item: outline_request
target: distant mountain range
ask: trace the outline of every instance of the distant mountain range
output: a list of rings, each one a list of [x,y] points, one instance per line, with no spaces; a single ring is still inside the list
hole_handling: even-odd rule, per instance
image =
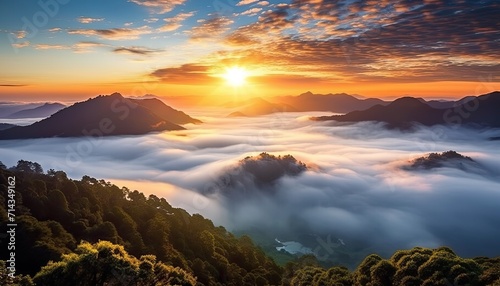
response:
[[[107,96],[102,95],[92,99],[72,105],[57,112],[49,117],[28,126],[19,126],[0,131],[0,139],[15,139],[61,137],[100,136],[125,135],[138,135],[156,131],[175,130],[181,130],[185,128],[178,124],[195,123],[201,122],[180,111],[173,109],[157,99],[134,100],[125,98],[118,92]]]
[[[12,119],[29,118],[40,118],[47,117],[65,107],[65,105],[60,103],[48,103],[50,102],[42,103],[28,103],[6,102],[0,102],[0,118]]]
[[[383,122],[387,123],[388,127],[395,128],[406,129],[410,128],[416,123],[428,126],[440,124],[447,125],[456,125],[460,124],[493,127],[500,127],[500,92],[494,92],[476,97],[468,97],[459,101],[448,107],[442,108],[437,108],[433,107],[423,100],[411,97],[406,97],[400,98],[387,105],[377,105],[365,110],[350,112],[344,115],[339,115],[316,117],[311,119],[321,121],[333,120],[341,122],[351,122],[372,121]]]
[[[310,91],[296,96],[287,96],[275,97],[268,99],[256,98],[248,100],[244,102],[232,103],[227,103],[225,107],[243,106],[243,108],[237,110],[228,115],[228,117],[255,116],[265,115],[280,112],[296,112],[319,111],[328,111],[338,113],[345,113],[357,110],[363,110],[376,105],[387,105],[389,102],[374,98],[360,99],[344,93],[336,94],[314,94]]]
[[[286,96],[273,98],[274,101],[285,103],[294,107],[298,111],[328,111],[336,113],[346,113],[357,110],[363,110],[376,105],[387,105],[389,102],[374,98],[359,99],[354,96],[344,93],[332,94],[314,94],[309,91],[298,96]]]
[[[7,116],[7,118],[11,119],[28,118],[42,118],[47,117],[62,109],[66,107],[65,105],[58,103],[46,103],[41,106],[34,108],[21,110],[13,113]]]
[[[272,103],[268,101],[261,98],[253,98],[243,103],[244,107],[243,108],[228,115],[228,117],[238,117],[257,116],[264,115],[281,112],[297,112],[298,110],[294,107],[288,104],[282,103]]]

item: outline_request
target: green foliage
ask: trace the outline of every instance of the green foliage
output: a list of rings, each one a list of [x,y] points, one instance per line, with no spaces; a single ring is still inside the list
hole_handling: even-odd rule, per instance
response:
[[[474,259],[480,266],[483,271],[479,278],[480,280],[480,284],[485,285],[493,285],[497,286],[500,285],[500,257],[495,258],[479,257]]]
[[[381,261],[383,260],[381,257],[375,254],[370,254],[372,255],[367,256],[357,268],[354,274],[354,280],[356,285],[371,285],[372,275],[372,268],[376,265]]]
[[[343,286],[352,285],[374,286],[378,285],[383,286],[387,285],[400,286],[432,286],[441,285],[445,286],[456,285],[500,285],[500,258],[486,258],[466,259],[458,257],[450,248],[444,247],[433,249],[417,247],[409,250],[401,250],[394,253],[390,259],[384,259],[377,255],[373,254],[366,257],[353,273],[343,267],[335,267],[325,270],[316,265],[304,265],[300,268],[296,268],[299,263],[291,263],[286,267],[282,285],[339,285]],[[291,274],[291,279],[287,279]]]
[[[419,247],[395,252],[388,260],[374,254],[367,256],[353,272],[343,267],[322,268],[314,255],[305,255],[281,268],[246,236],[236,237],[223,227],[217,227],[209,220],[198,214],[191,215],[182,209],[173,208],[166,200],[152,195],[147,197],[142,193],[113,185],[108,182],[85,176],[80,180],[70,180],[64,172],[51,170],[44,175],[36,163],[21,160],[15,168],[0,168],[0,231],[4,234],[7,226],[6,198],[7,176],[16,175],[16,219],[18,223],[16,238],[16,265],[17,275],[12,285],[34,285],[29,276],[33,276],[37,285],[146,285],[273,285],[336,285],[340,286],[357,285],[500,285],[500,258],[488,258],[464,259],[459,257],[449,248],[428,249]],[[5,267],[1,267],[0,278],[6,278]],[[3,248],[0,258],[6,260],[8,256]],[[284,156],[282,160],[295,163],[294,159]],[[82,240],[87,242],[76,245]]]
[[[459,257],[450,249],[446,247],[442,247],[431,251],[429,249],[417,248],[407,251],[397,253],[390,259],[398,265],[398,269],[395,275],[394,285],[404,285],[403,280],[407,277],[417,277],[422,285],[438,285],[442,284],[469,285],[477,285],[481,271],[480,267],[475,261],[468,259],[463,259]]]
[[[64,269],[55,267],[61,260],[62,256],[70,262],[78,242],[83,240],[93,244],[103,240],[123,246],[124,251],[136,257],[151,254],[167,266],[178,267],[198,278],[199,285],[244,285],[245,277],[258,284],[266,284],[278,285],[281,280],[282,269],[260,249],[256,247],[249,237],[236,238],[223,227],[215,227],[211,221],[198,214],[191,215],[181,209],[173,208],[165,199],[154,196],[147,197],[142,193],[124,188],[120,188],[108,182],[85,176],[80,180],[69,179],[63,171],[50,170],[45,174],[38,172],[36,163],[22,161],[17,168],[0,170],[0,188],[6,189],[8,175],[15,175],[18,204],[16,211],[20,223],[17,254],[19,258],[17,268],[19,273],[34,275],[38,273],[42,267],[52,260],[51,269]],[[0,230],[5,230],[7,221],[6,211],[3,203],[0,207]],[[0,192],[0,202],[5,202],[5,192]],[[8,255],[2,251],[0,259],[6,259]]]
[[[17,164],[13,169],[16,171],[28,173],[42,174],[43,172],[43,170],[40,164],[35,162],[27,161],[23,160],[19,160]]]
[[[124,250],[123,246],[113,244],[107,241],[101,241],[95,244],[84,242],[79,245],[74,253],[63,256],[62,261],[56,262],[51,262],[40,271],[34,278],[36,285],[154,285],[196,285],[196,280],[192,275],[181,269],[172,267],[156,261],[156,257],[152,255],[141,256],[140,260],[130,255]]]
[[[29,275],[14,275],[13,277],[9,275],[9,272],[7,268],[7,264],[5,260],[0,260],[0,281],[1,285],[18,286],[33,286],[35,285]]]
[[[346,286],[353,285],[353,279],[352,275],[347,268],[343,267],[332,267],[323,273],[319,278],[316,285],[321,286],[335,285],[336,286]]]

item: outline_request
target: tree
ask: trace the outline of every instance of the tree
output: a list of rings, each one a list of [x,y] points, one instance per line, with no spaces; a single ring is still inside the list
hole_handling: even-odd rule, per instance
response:
[[[338,267],[333,267],[324,272],[319,278],[320,279],[316,282],[318,286],[326,286],[330,285],[341,286],[348,286],[353,285],[353,282],[352,275],[347,268],[343,267],[340,267],[336,266]]]
[[[372,255],[367,256],[357,268],[355,272],[354,273],[354,281],[355,285],[365,285],[369,284],[372,280],[371,272],[372,268],[373,267],[383,260],[381,257],[375,254],[370,254]]]
[[[19,160],[17,164],[14,168],[14,170],[27,173],[43,174],[43,170],[40,164],[35,162],[27,161],[23,160]]]
[[[74,253],[62,256],[62,261],[58,262],[51,262],[42,268],[40,272],[35,275],[34,282],[38,285],[111,285],[135,285],[139,286],[146,285],[196,285],[196,280],[192,275],[181,269],[170,266],[157,261],[155,255],[149,255],[141,256],[140,259],[130,255],[124,250],[123,246],[113,244],[107,241],[101,241],[95,244],[84,242],[79,245]]]
[[[323,268],[311,266],[308,266],[296,272],[294,277],[292,279],[290,284],[296,286],[305,286],[314,285],[313,282],[317,282],[317,281],[323,274],[325,270]]]

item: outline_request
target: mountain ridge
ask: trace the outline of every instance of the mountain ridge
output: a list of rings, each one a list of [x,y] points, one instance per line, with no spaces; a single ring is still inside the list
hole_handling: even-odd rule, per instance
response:
[[[458,125],[462,124],[489,127],[500,127],[500,116],[497,114],[500,109],[500,92],[496,91],[490,93],[478,96],[473,99],[467,97],[457,102],[464,102],[453,107],[443,109],[432,107],[418,98],[410,97],[404,97],[397,99],[386,106],[378,105],[362,111],[355,111],[342,115],[337,115],[317,117],[310,118],[316,121],[327,121],[332,120],[340,122],[354,122],[371,121],[384,122],[391,128],[409,129],[416,123],[428,126],[443,124],[444,125]]]
[[[11,119],[30,118],[40,118],[49,116],[62,109],[66,107],[67,106],[59,103],[46,103],[38,107],[28,109],[24,109],[13,113],[7,116],[7,118]]]
[[[13,127],[6,130],[0,131],[0,140],[5,139],[16,139],[62,137],[101,136],[126,135],[140,135],[152,132],[156,132],[169,130],[182,130],[186,128],[166,120],[167,115],[157,114],[162,110],[169,110],[178,117],[173,120],[185,122],[187,121],[202,122],[190,117],[185,113],[172,109],[160,101],[154,102],[160,105],[165,105],[151,111],[151,103],[144,104],[150,107],[143,106],[141,101],[127,99],[117,92],[110,95],[100,95],[94,98],[89,98],[88,100],[76,103],[57,112],[49,117],[28,126]]]

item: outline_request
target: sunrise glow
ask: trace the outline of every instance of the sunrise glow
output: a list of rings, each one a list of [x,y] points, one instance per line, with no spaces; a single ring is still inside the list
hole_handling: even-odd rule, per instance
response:
[[[494,45],[500,35],[492,16],[496,10],[492,0],[456,3],[449,7],[439,1],[424,1],[420,4],[406,1],[387,2],[367,1],[234,1],[221,6],[210,3],[201,5],[198,1],[102,1],[82,1],[56,2],[56,6],[44,9],[36,4],[25,5],[18,1],[1,1],[0,10],[12,12],[1,18],[0,56],[3,68],[0,74],[0,97],[5,100],[28,100],[49,98],[72,101],[117,91],[134,96],[153,94],[160,96],[190,96],[227,97],[229,91],[224,86],[252,88],[255,95],[267,97],[299,94],[308,90],[323,94],[334,93],[356,94],[369,97],[394,98],[405,95],[439,98],[459,98],[500,89],[500,81],[497,70],[500,63]],[[258,75],[251,74],[251,86],[248,71],[259,70]]]
[[[232,67],[227,69],[225,74],[223,76],[229,85],[236,87],[238,87],[244,85],[246,81],[246,79],[248,75],[247,71],[243,68],[239,67]]]
[[[39,0],[35,1],[1,0],[0,7],[0,129],[0,214],[5,248],[0,253],[1,274],[5,285],[207,285],[500,285],[500,151],[500,85],[499,28],[500,2],[496,0],[447,1],[443,0],[105,0]]]

